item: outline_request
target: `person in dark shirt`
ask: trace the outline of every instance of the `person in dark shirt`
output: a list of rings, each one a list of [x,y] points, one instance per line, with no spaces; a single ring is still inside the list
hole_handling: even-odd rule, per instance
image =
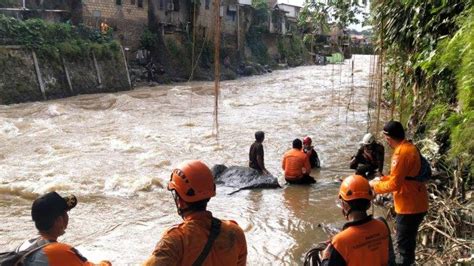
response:
[[[264,163],[264,153],[263,142],[265,137],[263,131],[257,131],[255,134],[255,140],[256,140],[251,146],[249,152],[249,167],[259,171],[259,173],[266,175],[270,173],[266,170]]]
[[[384,147],[380,144],[375,141],[375,139],[371,133],[367,133],[360,142],[361,146],[357,152],[355,156],[352,157],[350,164],[350,168],[356,170],[356,174],[361,175],[368,179],[373,179],[377,171],[381,176],[383,172],[384,156]]]
[[[303,140],[303,150],[308,156],[310,162],[311,168],[320,168],[320,161],[317,153],[314,149],[314,146],[312,146],[312,139],[308,136],[306,136]]]

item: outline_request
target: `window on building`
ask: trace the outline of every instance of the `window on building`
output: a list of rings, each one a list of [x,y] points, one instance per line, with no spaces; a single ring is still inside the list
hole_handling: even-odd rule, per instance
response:
[[[116,5],[122,5],[122,0],[116,0]]]
[[[160,0],[159,3],[159,9],[162,10],[164,9],[164,0]]]
[[[205,0],[205,9],[207,9],[207,11],[210,7],[210,0]]]
[[[143,0],[137,0],[137,5],[139,8],[143,8]]]

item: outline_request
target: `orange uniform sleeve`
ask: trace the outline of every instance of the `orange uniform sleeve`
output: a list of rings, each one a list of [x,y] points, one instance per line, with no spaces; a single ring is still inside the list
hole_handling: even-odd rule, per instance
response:
[[[397,153],[393,155],[391,168],[390,175],[381,177],[381,181],[375,183],[373,186],[374,191],[378,194],[382,194],[397,191],[399,191],[400,188],[404,179],[407,175],[407,162],[404,156]]]
[[[155,248],[152,255],[142,264],[145,266],[166,266],[179,265],[182,257],[183,257],[183,247],[181,243],[179,234],[175,230],[171,230],[166,233],[158,243]]]

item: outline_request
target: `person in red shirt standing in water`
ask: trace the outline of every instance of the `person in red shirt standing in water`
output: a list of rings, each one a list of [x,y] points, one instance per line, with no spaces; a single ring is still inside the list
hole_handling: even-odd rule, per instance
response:
[[[306,136],[303,140],[303,150],[307,155],[308,156],[311,167],[312,168],[320,168],[320,161],[317,153],[314,149],[314,146],[312,146],[312,139],[308,136]]]
[[[181,224],[175,225],[166,231],[156,246],[152,254],[143,265],[149,266],[192,265],[221,266],[219,265],[240,266],[246,265],[247,253],[247,246],[244,232],[236,222],[232,221],[221,220],[214,218],[211,212],[207,211],[207,202],[216,195],[214,179],[210,170],[202,161],[186,161],[173,170],[168,188],[172,193],[178,213],[184,220]]]

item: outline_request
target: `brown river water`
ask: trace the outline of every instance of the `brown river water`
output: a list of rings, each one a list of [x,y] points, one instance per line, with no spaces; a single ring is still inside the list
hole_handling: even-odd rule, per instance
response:
[[[335,179],[349,174],[348,164],[368,126],[367,110],[370,56],[354,56],[354,75],[351,79],[351,61],[347,60],[342,65],[306,66],[221,83],[221,94],[219,104],[219,133],[217,139],[213,133],[213,82],[196,82],[154,87],[143,87],[124,93],[84,95],[59,100],[4,106],[0,106],[0,251],[11,250],[23,241],[36,235],[30,212],[32,200],[40,194],[53,190],[78,195],[79,205],[71,211],[68,230],[60,240],[75,246],[91,261],[107,259],[118,265],[134,265],[143,262],[151,253],[162,233],[169,227],[180,222],[171,195],[164,187],[174,166],[187,159],[200,159],[209,164],[248,165],[248,148],[254,140],[254,132],[261,129],[267,134],[264,143],[266,168],[278,178],[283,189],[265,190],[244,190],[229,196],[230,188],[218,187],[216,196],[209,202],[209,208],[217,218],[236,220],[245,231],[248,247],[248,265],[301,265],[306,250],[327,238],[319,224],[328,223],[340,226],[344,219],[336,205],[338,184]],[[285,186],[280,166],[283,153],[290,148],[292,139],[310,135],[322,162],[322,170],[312,171],[318,182],[312,186]]]

